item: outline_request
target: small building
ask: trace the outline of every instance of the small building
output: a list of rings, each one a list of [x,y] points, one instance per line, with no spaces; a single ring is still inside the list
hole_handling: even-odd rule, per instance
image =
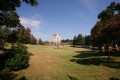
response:
[[[61,42],[61,39],[60,34],[54,34],[52,38],[53,43],[57,46],[58,49]]]

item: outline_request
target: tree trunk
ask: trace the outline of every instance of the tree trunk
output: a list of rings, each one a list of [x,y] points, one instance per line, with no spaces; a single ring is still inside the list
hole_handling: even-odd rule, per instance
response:
[[[116,51],[115,40],[113,38],[113,47],[112,51]]]
[[[93,49],[95,49],[95,46],[93,44]]]
[[[102,53],[102,45],[99,46],[100,53]]]
[[[0,50],[3,50],[4,48],[5,43],[4,40],[1,40],[0,43]]]
[[[110,59],[110,55],[109,44],[108,38],[107,36],[107,40],[106,49],[107,49],[108,59]]]

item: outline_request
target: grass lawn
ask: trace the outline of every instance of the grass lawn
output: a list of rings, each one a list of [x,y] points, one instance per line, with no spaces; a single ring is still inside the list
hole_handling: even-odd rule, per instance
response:
[[[26,45],[28,46],[28,50],[31,54],[30,58],[29,67],[25,69],[19,71],[7,73],[0,73],[0,80],[17,80],[15,79],[24,80],[120,80],[120,56],[111,56],[111,59],[109,60],[108,61],[107,56],[103,56],[100,54],[96,53],[96,51],[93,51],[89,49],[82,48],[66,47],[62,47],[61,45],[61,49],[55,49],[55,47],[53,46],[49,46],[31,45]]]

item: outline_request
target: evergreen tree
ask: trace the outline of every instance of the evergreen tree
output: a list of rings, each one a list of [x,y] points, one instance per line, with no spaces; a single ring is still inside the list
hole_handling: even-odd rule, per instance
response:
[[[44,44],[42,43],[44,42],[40,39],[42,38],[39,38],[38,43],[40,45]]]
[[[79,34],[76,39],[76,44],[79,45],[83,45],[84,43],[84,36],[83,38],[82,34]]]
[[[86,35],[85,38],[85,45],[90,45],[91,40],[91,36],[90,35]]]
[[[73,40],[73,44],[74,46],[77,45],[76,39],[78,38],[75,36],[74,36]]]

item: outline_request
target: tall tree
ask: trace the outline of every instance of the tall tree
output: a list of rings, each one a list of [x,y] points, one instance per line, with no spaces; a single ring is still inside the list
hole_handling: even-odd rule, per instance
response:
[[[76,39],[76,44],[79,45],[83,45],[84,43],[84,36],[83,38],[82,34],[79,34]]]
[[[98,15],[98,20],[99,18],[101,23],[102,21],[102,24],[98,24],[98,26],[96,25],[92,28],[91,33],[91,37],[94,44],[96,40],[99,45],[103,43],[106,44],[106,50],[108,54],[108,59],[110,55],[110,52],[109,47],[112,42],[113,42],[113,47],[115,44],[116,39],[117,41],[117,37],[116,37],[119,31],[119,26],[120,26],[119,22],[120,24],[119,15],[117,16],[114,15],[119,14],[120,14],[120,3],[117,3],[117,4],[114,2],[112,2],[109,6]]]
[[[76,41],[77,37],[75,35],[73,39],[73,44],[74,46],[77,45]]]
[[[91,41],[91,36],[90,35],[86,35],[85,38],[85,45],[90,45]]]
[[[107,23],[110,18],[114,15],[115,7],[115,2],[112,2],[107,8],[107,9],[102,11],[98,16],[98,20],[99,19],[103,22]]]
[[[20,22],[19,17],[19,16],[16,12],[12,11],[8,11],[10,12],[6,12],[0,13],[0,27],[4,26],[12,28],[19,27]]]
[[[38,43],[40,45],[44,44],[42,43],[44,42],[40,39],[42,38],[39,38]]]

